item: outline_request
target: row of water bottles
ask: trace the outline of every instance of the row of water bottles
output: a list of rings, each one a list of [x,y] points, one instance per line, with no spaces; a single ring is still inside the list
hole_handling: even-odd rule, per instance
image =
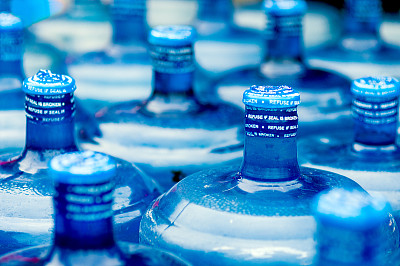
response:
[[[51,61],[50,70],[41,70],[27,80],[22,70],[24,34],[22,21],[12,14],[9,1],[1,1],[0,26],[0,122],[1,126],[0,155],[0,263],[12,265],[165,265],[206,264],[226,265],[249,264],[292,265],[400,265],[398,222],[400,218],[399,190],[400,154],[398,143],[398,109],[400,85],[395,78],[387,76],[357,78],[352,82],[344,75],[312,66],[305,60],[302,42],[302,22],[307,6],[303,0],[266,0],[262,5],[268,19],[265,34],[250,33],[233,25],[231,3],[227,1],[199,1],[198,34],[191,26],[158,26],[147,32],[146,1],[115,0],[111,8],[113,27],[112,45],[102,51],[83,54],[72,52]],[[360,65],[375,66],[374,71],[394,70],[399,61],[399,49],[386,44],[379,39],[380,1],[348,0],[344,34],[336,46],[313,51],[315,58],[333,57],[325,61],[356,62]],[[196,63],[193,46],[198,38],[202,41],[213,40],[227,46],[246,42],[265,47],[265,55],[260,64],[219,72]],[[105,17],[98,2],[76,0],[74,12],[85,11],[80,17],[70,13],[49,20],[47,27],[90,17],[89,21],[77,23],[76,32],[82,26]],[[225,60],[231,62],[249,55],[245,45]],[[31,28],[37,37],[42,35],[40,22]]]

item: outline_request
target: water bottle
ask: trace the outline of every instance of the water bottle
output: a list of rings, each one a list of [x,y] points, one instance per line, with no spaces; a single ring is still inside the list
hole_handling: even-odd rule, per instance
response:
[[[337,189],[321,195],[317,198],[314,208],[317,225],[316,235],[317,245],[317,254],[314,265],[319,266],[328,266],[339,265],[348,266],[365,265],[369,266],[388,265],[398,265],[399,261],[394,261],[396,253],[387,253],[387,243],[393,241],[386,239],[391,236],[386,235],[382,227],[387,218],[387,214],[390,210],[390,206],[388,202],[382,199],[371,198],[364,193],[356,191],[349,191]]]
[[[56,157],[50,161],[49,173],[54,182],[55,192],[53,200],[54,204],[54,217],[55,223],[53,246],[39,246],[20,250],[4,256],[0,260],[0,265],[110,265],[188,265],[183,261],[169,253],[146,247],[124,243],[116,244],[113,233],[113,190],[115,186],[115,177],[117,173],[118,162],[106,155],[90,151],[67,153]]]
[[[265,11],[268,17],[268,21],[265,32],[267,49],[262,63],[258,66],[249,68],[237,69],[229,73],[218,81],[216,87],[217,94],[223,99],[241,106],[240,96],[249,83],[260,85],[266,84],[278,86],[284,84],[291,86],[301,92],[303,105],[298,108],[303,126],[302,131],[306,129],[305,125],[319,125],[334,121],[340,117],[350,116],[350,82],[342,76],[319,69],[310,68],[305,61],[303,54],[302,39],[302,18],[306,10],[306,2],[302,0],[290,0],[286,1],[266,0],[264,4]]]
[[[381,39],[380,32],[382,17],[383,13],[381,0],[345,0],[345,10],[343,18],[343,24],[342,35],[337,42],[319,49],[310,52],[308,55],[311,64],[336,70],[353,78],[358,78],[365,75],[390,75],[399,76],[400,64],[398,63],[400,59],[400,47],[387,43]],[[389,32],[389,35],[395,35],[396,31]]]
[[[261,58],[261,40],[259,32],[252,31],[240,27],[234,23],[234,7],[231,0],[198,0],[198,10],[197,17],[193,23],[199,35],[199,40],[196,45],[197,53],[197,58],[199,65],[207,71],[208,76],[217,77],[226,71],[236,67],[241,67],[247,65],[255,65],[259,63]]]
[[[68,76],[56,74],[42,70],[32,77],[25,80],[23,84],[23,89],[25,93],[26,135],[25,147],[22,154],[12,157],[0,156],[0,173],[2,180],[0,187],[0,202],[2,202],[0,209],[0,254],[24,247],[49,243],[53,226],[52,219],[53,211],[51,200],[53,194],[52,181],[48,174],[48,163],[50,159],[57,155],[78,150],[75,139],[74,125],[75,105],[73,94],[76,88],[74,79]],[[130,163],[119,159],[114,159],[117,163],[117,174],[115,178],[116,188],[114,195],[114,215],[116,236],[118,240],[137,241],[139,221],[147,206],[159,193],[158,186],[148,177]]]
[[[27,9],[29,10],[29,4],[23,1],[13,2],[10,0],[1,0],[0,12],[15,15],[24,15],[21,25],[17,26],[16,24],[12,23],[15,33],[19,36],[20,42],[16,43],[13,50],[8,50],[8,53],[19,54],[22,59],[22,54],[24,54],[24,62],[23,67],[26,73],[31,74],[36,73],[37,69],[43,68],[50,69],[57,72],[64,72],[65,70],[64,55],[54,47],[41,41],[27,31],[23,31],[23,27],[28,27],[36,15],[40,15],[35,13],[34,15],[24,13],[20,14],[22,10]],[[12,30],[4,19],[2,28],[2,30]],[[12,37],[5,37],[10,42],[15,42],[16,36]],[[44,8],[43,4],[39,0],[35,5],[38,7]],[[22,49],[22,42],[24,45],[25,49]],[[11,41],[12,38],[15,41]]]
[[[311,265],[315,253],[315,221],[312,215],[311,204],[315,195],[324,190],[335,188],[345,188],[363,191],[359,185],[346,177],[329,172],[310,168],[300,168],[297,161],[296,133],[298,125],[297,106],[300,101],[300,94],[288,86],[253,86],[244,92],[243,101],[246,105],[245,124],[245,145],[242,164],[215,168],[188,176],[155,201],[143,217],[140,226],[140,243],[169,250],[196,265],[212,264],[217,261],[225,265],[243,265],[278,264]],[[389,234],[394,234],[399,237],[393,221],[386,224],[384,228]],[[389,242],[391,249],[398,249],[398,242]]]
[[[242,151],[242,136],[241,131],[242,111],[230,104],[213,99],[212,103],[206,102],[198,96],[198,88],[194,88],[194,69],[194,50],[195,32],[193,28],[188,26],[160,26],[153,29],[149,35],[150,51],[153,61],[153,91],[151,96],[143,102],[129,101],[107,107],[97,112],[96,116],[100,125],[102,136],[81,144],[86,148],[108,153],[112,155],[135,163],[148,174],[153,177],[165,188],[169,188],[175,183],[187,175],[208,167],[239,159]]]
[[[23,50],[23,26],[20,19],[7,12],[7,6],[5,8],[6,1],[2,1],[0,7],[2,11],[0,14],[0,129],[2,140],[0,143],[0,149],[9,152],[16,152],[21,151],[23,147],[25,122],[24,124],[23,101],[24,94],[21,89],[22,83],[24,78],[22,62]]]
[[[147,38],[148,28],[146,20],[146,0],[115,0],[111,8],[112,13],[113,31],[112,42],[107,48],[97,52],[92,51],[86,54],[77,56],[70,56],[67,60],[68,73],[79,81],[80,90],[76,95],[85,101],[87,106],[89,103],[91,109],[96,111],[110,103],[125,101],[126,99],[141,100],[148,98],[151,93],[151,83],[152,79],[151,64],[147,49]]]
[[[51,44],[67,54],[79,54],[104,48],[107,45],[111,31],[109,15],[105,7],[100,0],[74,0],[69,2],[68,9],[62,13],[36,23],[29,28],[29,31],[42,40]]]
[[[353,95],[352,108],[353,112],[354,128],[350,124],[341,128],[322,128],[314,134],[305,137],[299,141],[300,161],[302,165],[331,171],[345,175],[354,180],[373,195],[382,193],[392,205],[394,218],[400,222],[400,186],[398,181],[400,174],[400,150],[398,142],[398,112],[400,89],[400,84],[394,77],[367,77],[354,80],[351,89]]]
[[[49,54],[37,55],[47,47],[37,43],[36,42],[33,48],[30,44],[26,49],[31,50],[24,54],[25,40],[30,37],[24,35],[22,21],[8,11],[0,13],[0,33],[1,37],[0,46],[0,51],[1,55],[0,62],[0,117],[1,133],[7,141],[0,141],[0,149],[14,147],[22,149],[25,138],[24,95],[21,89],[22,83],[25,77],[24,66],[28,69],[32,67],[31,61],[38,61],[37,65],[44,65],[52,67],[52,71],[65,69],[54,62],[58,60],[53,61],[46,59]],[[77,132],[83,137],[85,136],[92,137],[100,134],[98,126],[92,114],[87,111],[86,107],[83,107],[80,101],[77,101],[76,126]],[[9,10],[9,1],[2,1],[3,6],[7,6],[6,10]],[[41,62],[41,59],[45,59],[45,63]]]

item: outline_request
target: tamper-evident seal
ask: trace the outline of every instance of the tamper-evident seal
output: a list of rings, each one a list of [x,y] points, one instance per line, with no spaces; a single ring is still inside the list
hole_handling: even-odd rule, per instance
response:
[[[297,107],[300,103],[300,94],[295,90],[290,87],[286,86],[258,86],[254,85],[244,92],[243,97],[243,102],[245,105],[260,108],[271,109],[286,108],[290,108]]]
[[[400,84],[398,80],[392,77],[384,76],[376,76],[374,77],[366,77],[354,80],[351,87],[351,92],[356,96],[380,98],[394,98],[400,96]]]
[[[28,94],[48,96],[66,94],[74,92],[76,88],[75,81],[72,77],[65,75],[52,73],[50,70],[39,70],[35,75],[24,80],[22,88],[24,92]]]
[[[278,16],[283,16],[302,15],[306,13],[307,9],[307,5],[305,1],[303,0],[265,0],[264,3],[264,12],[267,14]]]

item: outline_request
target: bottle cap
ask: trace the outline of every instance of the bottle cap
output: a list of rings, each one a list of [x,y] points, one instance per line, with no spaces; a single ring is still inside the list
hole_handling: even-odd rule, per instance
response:
[[[390,210],[390,206],[388,202],[383,199],[369,196],[366,192],[356,191],[349,191],[342,189],[335,189],[325,193],[324,193],[318,197],[314,208],[317,221],[323,224],[328,224],[332,226],[349,229],[351,230],[362,231],[375,227],[382,223],[388,217],[388,213]]]
[[[0,14],[0,30],[5,31],[19,31],[23,29],[23,25],[21,20],[17,17],[9,13],[3,12],[1,13]]]
[[[268,14],[279,16],[301,15],[306,13],[307,7],[307,3],[303,0],[265,0],[264,3],[264,11]]]
[[[189,26],[181,25],[173,25],[169,26],[158,26],[152,29],[149,35],[148,39],[150,44],[154,45],[167,46],[185,46],[190,45],[194,43],[196,39],[196,31],[193,27]]]
[[[358,96],[371,97],[378,98],[378,97],[383,99],[390,98],[398,97],[400,94],[400,85],[398,80],[392,77],[382,76],[378,76],[374,77],[366,77],[354,80],[351,87],[351,91],[354,95]]]
[[[300,103],[300,94],[295,90],[290,87],[286,86],[258,86],[254,85],[244,92],[243,97],[243,103],[246,105],[261,108],[271,109],[276,108],[288,108],[297,107]]]
[[[116,163],[111,157],[104,154],[92,151],[85,151],[81,152],[76,152],[68,153],[55,157],[50,162],[50,171],[55,181],[66,184],[77,185],[104,183],[109,181],[116,175]]]
[[[65,75],[57,74],[52,73],[50,70],[40,70],[33,76],[24,80],[23,85],[23,91],[28,94],[41,95],[57,95],[66,94],[74,92],[76,88],[75,84],[75,80],[69,76]]]

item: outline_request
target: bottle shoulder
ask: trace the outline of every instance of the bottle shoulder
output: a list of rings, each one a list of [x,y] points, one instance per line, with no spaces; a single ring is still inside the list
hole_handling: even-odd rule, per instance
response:
[[[155,201],[142,219],[140,230],[140,241],[144,243],[168,249],[182,255],[187,260],[209,262],[217,259],[231,265],[245,261],[250,264],[261,261],[271,263],[291,263],[310,264],[315,253],[313,236],[315,231],[315,221],[312,214],[311,206],[314,196],[323,190],[336,187],[345,187],[351,189],[361,189],[358,185],[344,177],[314,169],[302,168],[302,176],[294,181],[277,183],[249,183],[242,179],[238,178],[239,166],[204,171],[185,178]],[[266,247],[271,252],[263,251]],[[222,245],[225,249],[219,249]]]
[[[239,176],[239,165],[207,170],[188,176],[162,196],[153,205],[153,211],[160,211],[173,222],[175,215],[180,214],[176,218],[182,221],[184,216],[199,212],[209,222],[216,222],[211,217],[218,219],[230,218],[256,220],[271,219],[282,216],[284,220],[293,217],[307,217],[312,215],[310,205],[315,195],[327,189],[342,187],[352,189],[363,190],[356,183],[347,178],[330,172],[309,168],[301,168],[301,176],[294,181],[276,182],[253,182]],[[197,223],[192,220],[192,228]],[[197,225],[203,227],[202,222]]]
[[[1,264],[8,266],[17,265],[21,266],[38,265],[52,265],[52,263],[70,265],[114,265],[118,266],[129,265],[188,265],[188,263],[174,255],[168,252],[146,246],[124,242],[119,242],[116,246],[106,249],[81,251],[57,248],[47,245],[37,246],[20,250],[3,255],[0,259]]]
[[[0,218],[2,221],[0,227],[3,233],[0,235],[0,239],[3,244],[0,248],[0,254],[9,251],[33,245],[48,243],[50,242],[53,225],[53,206],[52,197],[54,193],[53,185],[53,180],[47,168],[41,169],[34,169],[30,168],[30,173],[19,170],[20,162],[17,158],[7,164],[0,165],[0,199],[3,203],[0,207]],[[160,194],[160,190],[157,184],[150,178],[130,163],[116,158],[117,166],[117,173],[114,179],[115,184],[113,208],[115,225],[114,229],[118,240],[128,240],[134,242],[138,242],[138,228],[140,219],[150,202]]]
[[[313,134],[300,138],[298,142],[299,158],[300,164],[318,167],[328,167],[331,169],[354,171],[351,177],[355,176],[357,172],[364,175],[370,172],[375,172],[385,176],[385,173],[400,173],[400,152],[398,147],[394,152],[388,151],[374,151],[356,152],[353,148],[353,130],[351,126],[346,129],[340,130],[325,130],[325,132]]]

